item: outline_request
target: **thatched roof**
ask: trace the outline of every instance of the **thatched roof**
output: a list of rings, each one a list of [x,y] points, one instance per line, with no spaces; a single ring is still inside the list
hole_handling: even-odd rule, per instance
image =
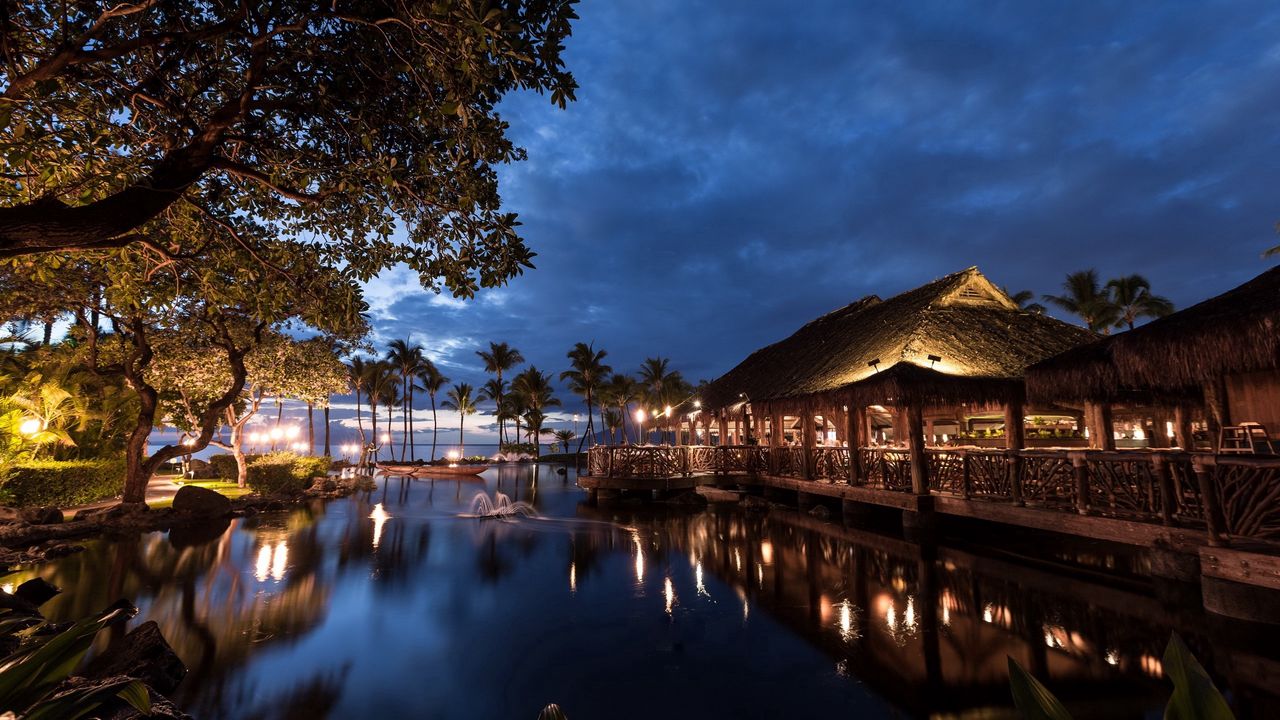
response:
[[[1140,327],[1067,352],[1032,366],[1027,373],[1027,391],[1034,400],[1114,400],[1136,395],[1158,398],[1195,397],[1204,385],[1229,374],[1280,368],[1280,266],[1230,291]]]
[[[752,402],[794,400],[835,393],[861,404],[889,404],[1000,401],[1022,395],[1021,375],[1028,365],[1096,338],[1091,332],[1042,315],[1023,311],[973,267],[885,300],[872,295],[814,320],[784,340],[756,351],[739,365],[709,385],[702,402],[711,409],[734,405],[744,393]],[[942,358],[931,362],[929,354]]]

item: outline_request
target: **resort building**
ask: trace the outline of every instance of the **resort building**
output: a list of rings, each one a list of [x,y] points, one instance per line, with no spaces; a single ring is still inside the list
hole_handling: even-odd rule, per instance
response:
[[[1201,448],[1252,454],[1271,450],[1280,430],[1280,268],[1273,268],[1239,287],[1138,328],[1073,349],[1029,368],[1025,384],[1032,400],[1085,406],[1088,414],[1103,418],[1127,416],[1133,425],[1144,426],[1153,447]],[[1114,449],[1114,434],[1101,434],[1103,449]],[[1206,431],[1193,433],[1193,423]]]
[[[803,457],[819,447],[920,447],[939,445],[980,445],[1022,449],[1027,443],[1026,418],[1033,416],[1036,445],[1083,445],[1085,432],[1078,409],[1050,404],[1026,407],[1023,377],[1026,367],[1096,339],[1094,333],[1044,315],[1023,311],[974,267],[888,299],[869,296],[806,324],[790,337],[755,352],[704,390],[701,411],[687,413],[685,437],[697,444],[754,445],[797,448],[795,459],[815,477],[859,472],[856,453],[847,468]]]

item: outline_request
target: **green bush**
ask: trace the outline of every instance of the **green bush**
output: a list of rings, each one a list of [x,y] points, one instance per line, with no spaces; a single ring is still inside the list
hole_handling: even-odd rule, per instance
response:
[[[0,479],[0,490],[10,503],[19,507],[40,506],[53,506],[64,507],[90,503],[121,495],[123,491],[125,472],[124,460],[77,460],[73,461],[33,460],[11,465]]]
[[[217,478],[235,480],[238,476],[238,470],[234,455],[230,453],[224,453],[211,456],[208,460]],[[262,455],[257,454],[246,454],[246,463],[250,464]]]
[[[331,458],[325,457],[300,456],[291,452],[283,451],[260,456],[248,465],[247,483],[254,491],[263,494],[298,494],[310,486],[313,477],[326,475],[331,465]]]

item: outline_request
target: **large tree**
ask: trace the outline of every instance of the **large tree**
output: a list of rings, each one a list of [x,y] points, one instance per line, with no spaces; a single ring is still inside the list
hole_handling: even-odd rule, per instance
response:
[[[557,106],[572,100],[575,86],[560,57],[570,31],[574,0],[498,0],[486,2],[438,2],[434,0],[356,0],[256,3],[221,0],[143,0],[127,3],[13,1],[5,3],[0,30],[0,258],[44,252],[145,245],[160,258],[200,255],[206,238],[183,233],[157,241],[149,230],[176,215],[199,214],[231,236],[258,222],[270,237],[312,245],[330,262],[364,279],[398,262],[416,269],[427,287],[446,286],[460,296],[501,283],[528,266],[532,255],[516,232],[515,216],[501,212],[494,166],[523,158],[495,109],[503,96],[516,89],[547,93]]]
[[[326,402],[329,395],[346,392],[349,388],[347,370],[335,351],[335,344],[322,337],[300,340],[274,330],[266,330],[259,341],[244,357],[246,376],[241,398],[223,409],[222,423],[230,432],[229,440],[214,439],[209,443],[230,450],[237,462],[237,481],[240,487],[246,486],[247,465],[243,447],[245,428],[257,414],[265,397],[287,398],[309,403]],[[158,353],[148,372],[148,380],[170,398],[170,419],[188,428],[196,427],[206,405],[219,397],[232,380],[224,365],[208,362],[218,348],[199,344],[191,337],[170,336],[157,346]]]
[[[586,402],[588,419],[585,433],[578,443],[578,452],[581,452],[583,442],[589,437],[595,442],[594,427],[594,408],[595,396],[600,385],[612,370],[611,366],[603,362],[608,352],[604,350],[595,351],[593,344],[579,342],[566,354],[571,363],[571,369],[563,372],[559,376],[561,381],[569,380],[571,391],[582,396]]]
[[[496,383],[486,395],[495,402],[500,410],[503,408],[506,389],[503,378],[504,373],[512,369],[526,360],[520,352],[505,342],[490,342],[488,350],[475,351],[477,355],[481,358],[484,364],[486,372],[494,374]],[[505,441],[505,415],[498,411],[497,416],[499,424],[499,445]]]

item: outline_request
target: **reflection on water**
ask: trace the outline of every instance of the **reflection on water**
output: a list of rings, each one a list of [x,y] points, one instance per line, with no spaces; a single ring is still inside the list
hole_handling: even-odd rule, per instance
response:
[[[540,468],[490,469],[482,481],[386,479],[371,493],[273,515],[234,520],[227,526],[90,543],[83,553],[3,578],[7,586],[38,574],[69,590],[46,607],[55,620],[83,616],[125,596],[141,607],[138,621],[155,620],[192,671],[175,699],[200,718],[369,717],[533,718],[546,702],[556,701],[573,717],[925,716],[1009,707],[1005,656],[1012,656],[1058,691],[1083,716],[1135,717],[1153,711],[1168,694],[1159,659],[1171,630],[1182,634],[1246,718],[1276,716],[1280,654],[1275,628],[1243,627],[1203,614],[1197,597],[1135,578],[1133,559],[1108,547],[1044,548],[1039,562],[1021,562],[975,547],[928,547],[779,510],[762,516],[729,509],[590,508],[569,479]],[[504,522],[463,517],[480,491],[531,504],[539,516]],[[1049,562],[1116,572],[1116,580],[1056,569]]]

